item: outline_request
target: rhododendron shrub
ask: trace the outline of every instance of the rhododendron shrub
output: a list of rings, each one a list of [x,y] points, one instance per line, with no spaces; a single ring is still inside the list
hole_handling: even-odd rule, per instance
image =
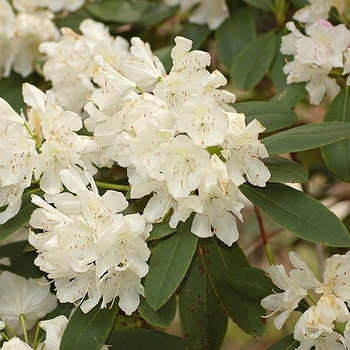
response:
[[[297,1],[278,0],[260,1],[162,1],[9,1],[1,0],[0,25],[0,183],[0,348],[7,349],[65,350],[76,349],[219,349],[223,347],[229,321],[259,341],[265,337],[266,326],[293,329],[292,334],[273,345],[273,349],[350,349],[350,316],[349,252],[350,240],[346,217],[350,211],[347,194],[350,134],[348,92],[350,32],[347,1],[309,1],[302,5]],[[294,248],[305,243],[316,245],[323,271],[317,273]],[[301,116],[302,107],[321,104],[325,122]],[[322,162],[322,174],[328,174],[328,185],[321,188],[314,176],[313,162]],[[292,237],[287,247],[279,242],[270,243],[271,234],[281,232]],[[178,322],[178,335],[171,335],[165,330]],[[262,247],[266,257],[259,263],[256,244]],[[316,149],[317,154],[311,162],[304,155]],[[288,255],[290,268],[278,261]],[[252,244],[253,234],[260,234],[259,243]],[[259,227],[251,227],[255,216]]]

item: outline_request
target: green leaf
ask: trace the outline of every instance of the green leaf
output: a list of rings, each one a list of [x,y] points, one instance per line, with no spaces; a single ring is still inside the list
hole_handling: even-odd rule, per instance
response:
[[[350,139],[350,123],[334,122],[327,122],[329,123],[312,124],[308,124],[300,126],[284,131],[275,134],[267,137],[262,140],[266,147],[268,152],[270,155],[275,154],[288,153],[302,151],[311,149],[327,145],[342,140]]]
[[[270,77],[273,82],[275,85],[278,91],[282,91],[286,88],[287,84],[286,80],[286,76],[283,72],[283,67],[284,67],[286,63],[286,59],[284,55],[280,52],[281,38],[281,32],[279,32],[278,35],[278,39],[276,42],[277,47],[276,48],[276,54],[270,69]]]
[[[78,11],[73,13],[69,13],[65,16],[60,17],[55,21],[58,28],[67,27],[68,27],[77,33],[80,33],[79,27],[82,21],[88,18],[93,18],[86,10],[82,9]]]
[[[248,267],[249,263],[241,249],[235,244],[229,247],[214,239],[202,239],[200,242],[200,251],[202,260],[214,290],[222,306],[229,316],[245,332],[258,338],[262,338],[265,332],[265,326],[261,321],[261,316],[266,311],[261,307],[260,302],[254,301],[239,293],[231,286],[227,279],[227,274],[234,269],[241,267]]]
[[[298,341],[297,341],[293,338],[293,334],[291,334],[287,336],[280,340],[276,343],[268,348],[267,350],[293,350],[295,349],[300,345]]]
[[[274,97],[270,99],[270,102],[274,101],[278,102],[282,104],[286,107],[291,108],[295,107],[296,104],[301,101],[307,96],[307,92],[305,88],[305,83],[293,83],[293,84],[286,86],[283,90],[278,92]]]
[[[260,302],[263,298],[273,293],[276,288],[270,279],[264,271],[258,268],[252,267],[243,267],[231,270],[227,275],[228,281],[235,290],[239,293],[245,296],[250,299]]]
[[[121,350],[138,350],[142,349],[147,350],[190,350],[192,349],[188,342],[184,339],[176,336],[170,335],[160,331],[140,329],[131,330],[121,331],[112,332],[106,343],[113,346],[112,349]]]
[[[321,148],[321,153],[326,165],[334,174],[337,178],[345,182],[350,182],[350,138]],[[350,123],[350,107],[349,86],[346,86],[335,98],[330,105],[324,118],[324,122],[345,122]]]
[[[36,205],[31,202],[31,195],[35,192],[31,191],[25,191],[22,197],[22,202],[20,210],[17,215],[9,220],[5,223],[0,226],[0,240],[4,239],[19,229],[23,226],[28,223],[32,213],[37,207]],[[39,196],[42,192],[36,191]]]
[[[233,60],[240,51],[250,42],[256,38],[256,26],[254,17],[251,11],[244,5],[236,8],[232,13],[229,19],[228,19],[215,31],[216,45],[216,51],[220,60],[227,68],[231,68]]]
[[[190,232],[192,220],[188,219],[185,223],[180,222],[177,233],[168,236],[161,240],[156,247],[150,260],[150,268],[145,280],[145,296],[149,305],[156,311],[166,303],[175,292],[185,275],[188,269],[197,246],[198,237]]]
[[[274,59],[276,50],[276,43],[277,37],[274,31],[269,31],[271,32],[262,35],[249,43],[236,57],[233,63],[231,71],[231,80],[234,85],[243,90],[249,90],[255,87],[262,79],[268,71]]]
[[[20,241],[1,246],[0,249],[0,260],[7,257],[10,259],[11,265],[9,266],[4,265],[0,265],[0,270],[7,270],[14,273],[27,278],[40,278],[43,274],[35,264],[34,266],[34,261],[37,256],[37,252],[31,251],[25,252],[25,250],[28,245],[28,241]]]
[[[164,221],[166,222],[162,222],[154,224],[153,223],[153,228],[147,240],[150,241],[159,239],[167,236],[177,231],[177,229],[171,228],[168,223],[168,222]]]
[[[8,102],[15,111],[19,113],[21,109],[25,106],[22,96],[22,85],[25,81],[30,82],[30,76],[26,79],[22,78],[19,74],[12,72],[10,77],[4,78],[6,77],[1,78],[0,83],[0,96]]]
[[[268,182],[287,183],[304,183],[308,182],[308,173],[306,169],[300,164],[291,160],[279,156],[273,155],[267,158],[261,159],[268,168],[271,174],[271,177]]]
[[[119,310],[117,303],[114,303],[113,307],[111,308],[100,309],[99,304],[86,314],[85,315],[79,307],[76,309],[71,317],[63,334],[59,350],[100,350],[112,328],[115,320],[117,311]]]
[[[226,313],[223,309],[212,287],[204,268],[203,263],[198,252],[197,252],[185,278],[181,286],[181,289],[178,297],[179,301],[179,311],[182,330],[195,350],[209,349],[213,350],[220,349],[225,338],[228,322],[228,317]]]
[[[142,14],[139,20],[135,24],[136,27],[151,27],[156,25],[162,22],[177,12],[177,8],[173,6],[168,6],[164,4],[164,1],[159,1],[149,2],[147,7]]]
[[[192,23],[186,23],[182,29],[179,35],[189,39],[193,41],[192,48],[193,49],[199,49],[209,36],[210,36],[211,32],[207,25],[199,25]]]
[[[166,71],[169,72],[173,65],[173,62],[171,56],[171,52],[174,45],[170,45],[154,51],[154,55],[158,57],[163,64]]]
[[[268,183],[265,188],[261,188],[246,184],[240,186],[240,190],[250,201],[264,212],[269,217],[279,225],[294,233],[297,236],[309,241],[337,247],[346,247],[350,246],[350,237],[348,232],[343,224],[338,217],[321,203],[310,196],[302,192],[285,185],[279,184]]]
[[[92,15],[102,22],[123,23],[132,23],[136,22],[140,20],[144,12],[148,6],[148,1],[136,1],[110,0],[106,0],[102,2],[92,3],[87,3],[84,8]]]
[[[265,132],[269,132],[277,130],[284,128],[293,124],[297,121],[297,116],[291,109],[280,104],[275,102],[256,101],[252,102],[247,102],[238,103],[234,104],[234,108],[239,112],[245,113],[246,119],[246,125],[254,119],[256,119],[266,128]]]
[[[245,0],[243,1],[257,8],[267,11],[274,11],[274,1],[272,0]]]
[[[168,327],[174,319],[176,314],[176,298],[174,294],[161,308],[155,311],[149,306],[145,298],[141,298],[139,309],[140,314],[147,322],[153,326],[164,328]]]

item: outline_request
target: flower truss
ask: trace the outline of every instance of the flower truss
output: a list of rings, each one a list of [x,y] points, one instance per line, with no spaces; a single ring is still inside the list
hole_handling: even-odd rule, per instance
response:
[[[314,305],[310,306],[301,316],[295,325],[294,334],[294,338],[301,343],[297,350],[324,349],[334,349],[338,350],[350,349],[350,331],[349,333],[350,321],[349,305],[350,297],[350,252],[343,255],[336,254],[327,259],[323,278],[323,282],[319,282],[305,263],[297,254],[290,252],[289,257],[294,268],[287,274],[283,265],[274,265],[267,269],[272,280],[283,292],[271,294],[263,299],[261,303],[264,308],[277,312],[282,311],[274,320],[276,328],[280,329],[289,316],[291,312],[297,308],[301,300],[309,296],[313,301],[314,299],[309,293],[312,291],[317,294],[321,295],[318,301],[314,301]],[[338,327],[342,323],[344,327]]]
[[[99,304],[101,308],[110,307],[115,301],[128,316],[135,311],[144,292],[143,279],[148,272],[149,247],[146,241],[155,223],[167,221],[172,229],[189,219],[192,213],[191,232],[200,237],[216,236],[230,247],[238,238],[237,219],[242,220],[241,210],[244,206],[239,199],[239,186],[247,181],[253,185],[263,187],[270,178],[270,172],[261,160],[269,155],[257,136],[265,129],[256,119],[246,125],[244,114],[236,111],[233,105],[236,98],[234,94],[222,88],[227,82],[223,74],[217,70],[209,73],[210,55],[206,52],[191,49],[193,42],[183,37],[176,37],[171,54],[173,65],[169,74],[147,44],[137,37],[132,38],[130,44],[122,38],[110,36],[105,26],[92,20],[84,20],[80,27],[80,35],[67,28],[62,28],[60,40],[41,43],[38,49],[49,57],[43,67],[44,78],[52,82],[52,88],[44,92],[29,83],[23,84],[22,95],[28,109],[19,114],[4,100],[0,98],[0,223],[4,224],[19,212],[23,194],[31,194],[32,201],[37,207],[31,215],[29,241],[38,253],[35,263],[53,283],[59,301],[72,303],[86,313]],[[123,169],[128,185],[113,184],[100,195],[97,187],[101,169]],[[57,320],[57,324],[43,321],[40,325],[49,335],[45,349],[56,349],[65,324],[63,320]],[[128,189],[128,199],[146,199],[143,214],[136,213],[123,194],[112,189]],[[20,338],[13,338],[3,345],[9,348],[19,347]]]

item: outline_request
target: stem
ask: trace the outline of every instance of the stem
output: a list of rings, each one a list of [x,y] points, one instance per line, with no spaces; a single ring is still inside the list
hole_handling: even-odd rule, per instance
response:
[[[286,0],[275,0],[275,6],[276,20],[277,24],[279,27],[283,27],[286,21],[286,14],[287,6]]]
[[[260,210],[255,206],[254,205],[254,210],[256,215],[260,231],[260,232],[264,247],[266,256],[268,261],[270,265],[274,265],[275,263],[271,247],[269,244],[267,234],[264,225]]]
[[[130,190],[130,186],[128,185],[123,185],[107,183],[96,181],[96,186],[100,188],[111,189],[119,191],[124,191],[126,192]]]
[[[7,332],[8,330],[8,334],[15,337],[16,335],[12,328],[6,323],[5,328]]]
[[[40,329],[39,324],[38,322],[36,329],[33,342],[33,348],[35,349],[37,346],[39,342],[38,341]]]
[[[24,340],[28,345],[28,336],[25,324],[25,316],[22,312],[19,316],[21,323],[23,331],[24,339]]]
[[[36,145],[36,149],[39,150],[41,146],[41,145],[37,138],[30,129],[27,123],[25,122],[24,121],[24,125],[26,129],[30,135],[33,140],[34,140]]]

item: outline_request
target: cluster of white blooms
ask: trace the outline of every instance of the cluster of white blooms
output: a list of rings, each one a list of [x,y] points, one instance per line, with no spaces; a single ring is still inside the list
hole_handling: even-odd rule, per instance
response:
[[[294,333],[294,338],[301,343],[297,350],[324,349],[350,350],[350,315],[348,307],[350,306],[350,251],[344,255],[336,254],[326,260],[325,271],[323,277],[323,282],[319,282],[303,260],[296,254],[290,251],[289,256],[293,268],[288,275],[283,265],[272,265],[268,270],[270,276],[274,284],[280,288],[284,292],[277,292],[264,298],[261,303],[264,308],[277,312],[282,311],[279,316],[275,317],[274,323],[277,329],[281,329],[291,312],[297,308],[300,301],[308,296],[311,291],[316,294],[321,294],[320,298],[301,315],[295,326]],[[343,327],[335,327],[340,324],[344,324],[343,332],[337,331]]]
[[[217,29],[229,16],[229,11],[225,0],[164,0],[167,5],[173,6],[180,5],[181,12],[186,12],[190,11],[189,22],[201,25],[206,23],[210,29],[213,30]]]
[[[0,123],[0,150],[2,154],[0,162],[0,205],[1,209],[0,216],[0,224],[4,223],[17,214],[22,202],[22,196],[25,189],[30,186],[33,176],[40,181],[40,188],[48,195],[53,195],[63,191],[59,173],[63,169],[69,166],[82,173],[82,169],[87,169],[94,175],[97,170],[92,164],[93,160],[89,154],[96,150],[98,146],[92,137],[79,135],[75,132],[82,128],[82,119],[75,112],[65,111],[59,106],[54,103],[53,95],[49,92],[45,94],[35,86],[25,83],[23,87],[23,97],[28,106],[27,116],[17,114],[5,100],[0,99],[0,112],[1,116]]]
[[[218,70],[210,74],[206,68],[210,62],[210,54],[198,50],[190,51],[192,42],[182,37],[177,37],[171,55],[173,59],[173,66],[168,76],[154,58],[146,45],[134,37],[130,51],[136,58],[129,63],[137,62],[136,75],[122,74],[113,68],[100,55],[95,58],[100,67],[93,80],[101,87],[94,91],[84,109],[89,115],[84,124],[93,133],[101,149],[99,163],[107,167],[116,162],[127,169],[131,192],[131,198],[139,198],[153,194],[144,211],[145,217],[152,223],[161,221],[169,213],[171,227],[176,227],[179,221],[186,221],[192,212],[196,212],[191,231],[200,237],[216,236],[229,245],[238,239],[238,234],[235,216],[241,218],[240,210],[244,205],[237,200],[238,186],[247,181],[258,186],[264,186],[271,174],[260,159],[267,156],[267,151],[258,139],[258,134],[265,129],[255,119],[246,127],[244,115],[235,111],[229,104],[235,102],[235,95],[227,91],[218,88],[226,84],[226,79]]]
[[[50,41],[57,41],[60,36],[59,31],[54,22],[55,13],[63,10],[73,12],[84,6],[85,0],[33,0],[29,1],[25,0],[0,0],[0,49],[1,53],[0,62],[0,77],[8,77],[12,70],[23,77],[27,77],[34,71],[34,67],[36,60],[45,58],[38,50],[40,43]]]
[[[309,92],[311,104],[319,104],[325,95],[332,99],[337,95],[340,89],[335,79],[329,76],[334,69],[342,69],[342,74],[348,74],[350,71],[350,52],[349,48],[350,40],[350,31],[342,24],[334,26],[326,20],[320,19],[306,26],[305,31],[306,36],[298,30],[293,22],[286,23],[287,29],[292,32],[282,38],[281,52],[286,55],[293,55],[294,59],[286,64],[283,69],[284,73],[288,75],[287,80],[288,84],[300,82],[306,82],[306,90]],[[350,78],[347,78],[347,84],[350,84]]]
[[[145,241],[148,237],[152,226],[139,214],[122,215],[121,212],[129,205],[124,196],[119,192],[109,190],[100,196],[92,178],[87,174],[92,189],[87,188],[80,175],[73,170],[63,169],[61,175],[64,185],[69,192],[64,192],[52,197],[54,207],[36,195],[31,200],[40,207],[33,212],[30,221],[32,227],[40,230],[39,233],[30,232],[29,241],[37,250],[39,254],[34,263],[42,270],[48,273],[48,277],[54,280],[58,299],[62,302],[68,302],[81,305],[81,309],[86,313],[90,310],[102,299],[101,309],[105,307],[119,296],[119,306],[128,315],[135,311],[139,303],[139,294],[143,295],[143,287],[140,280],[149,272],[147,262],[150,252]]]

